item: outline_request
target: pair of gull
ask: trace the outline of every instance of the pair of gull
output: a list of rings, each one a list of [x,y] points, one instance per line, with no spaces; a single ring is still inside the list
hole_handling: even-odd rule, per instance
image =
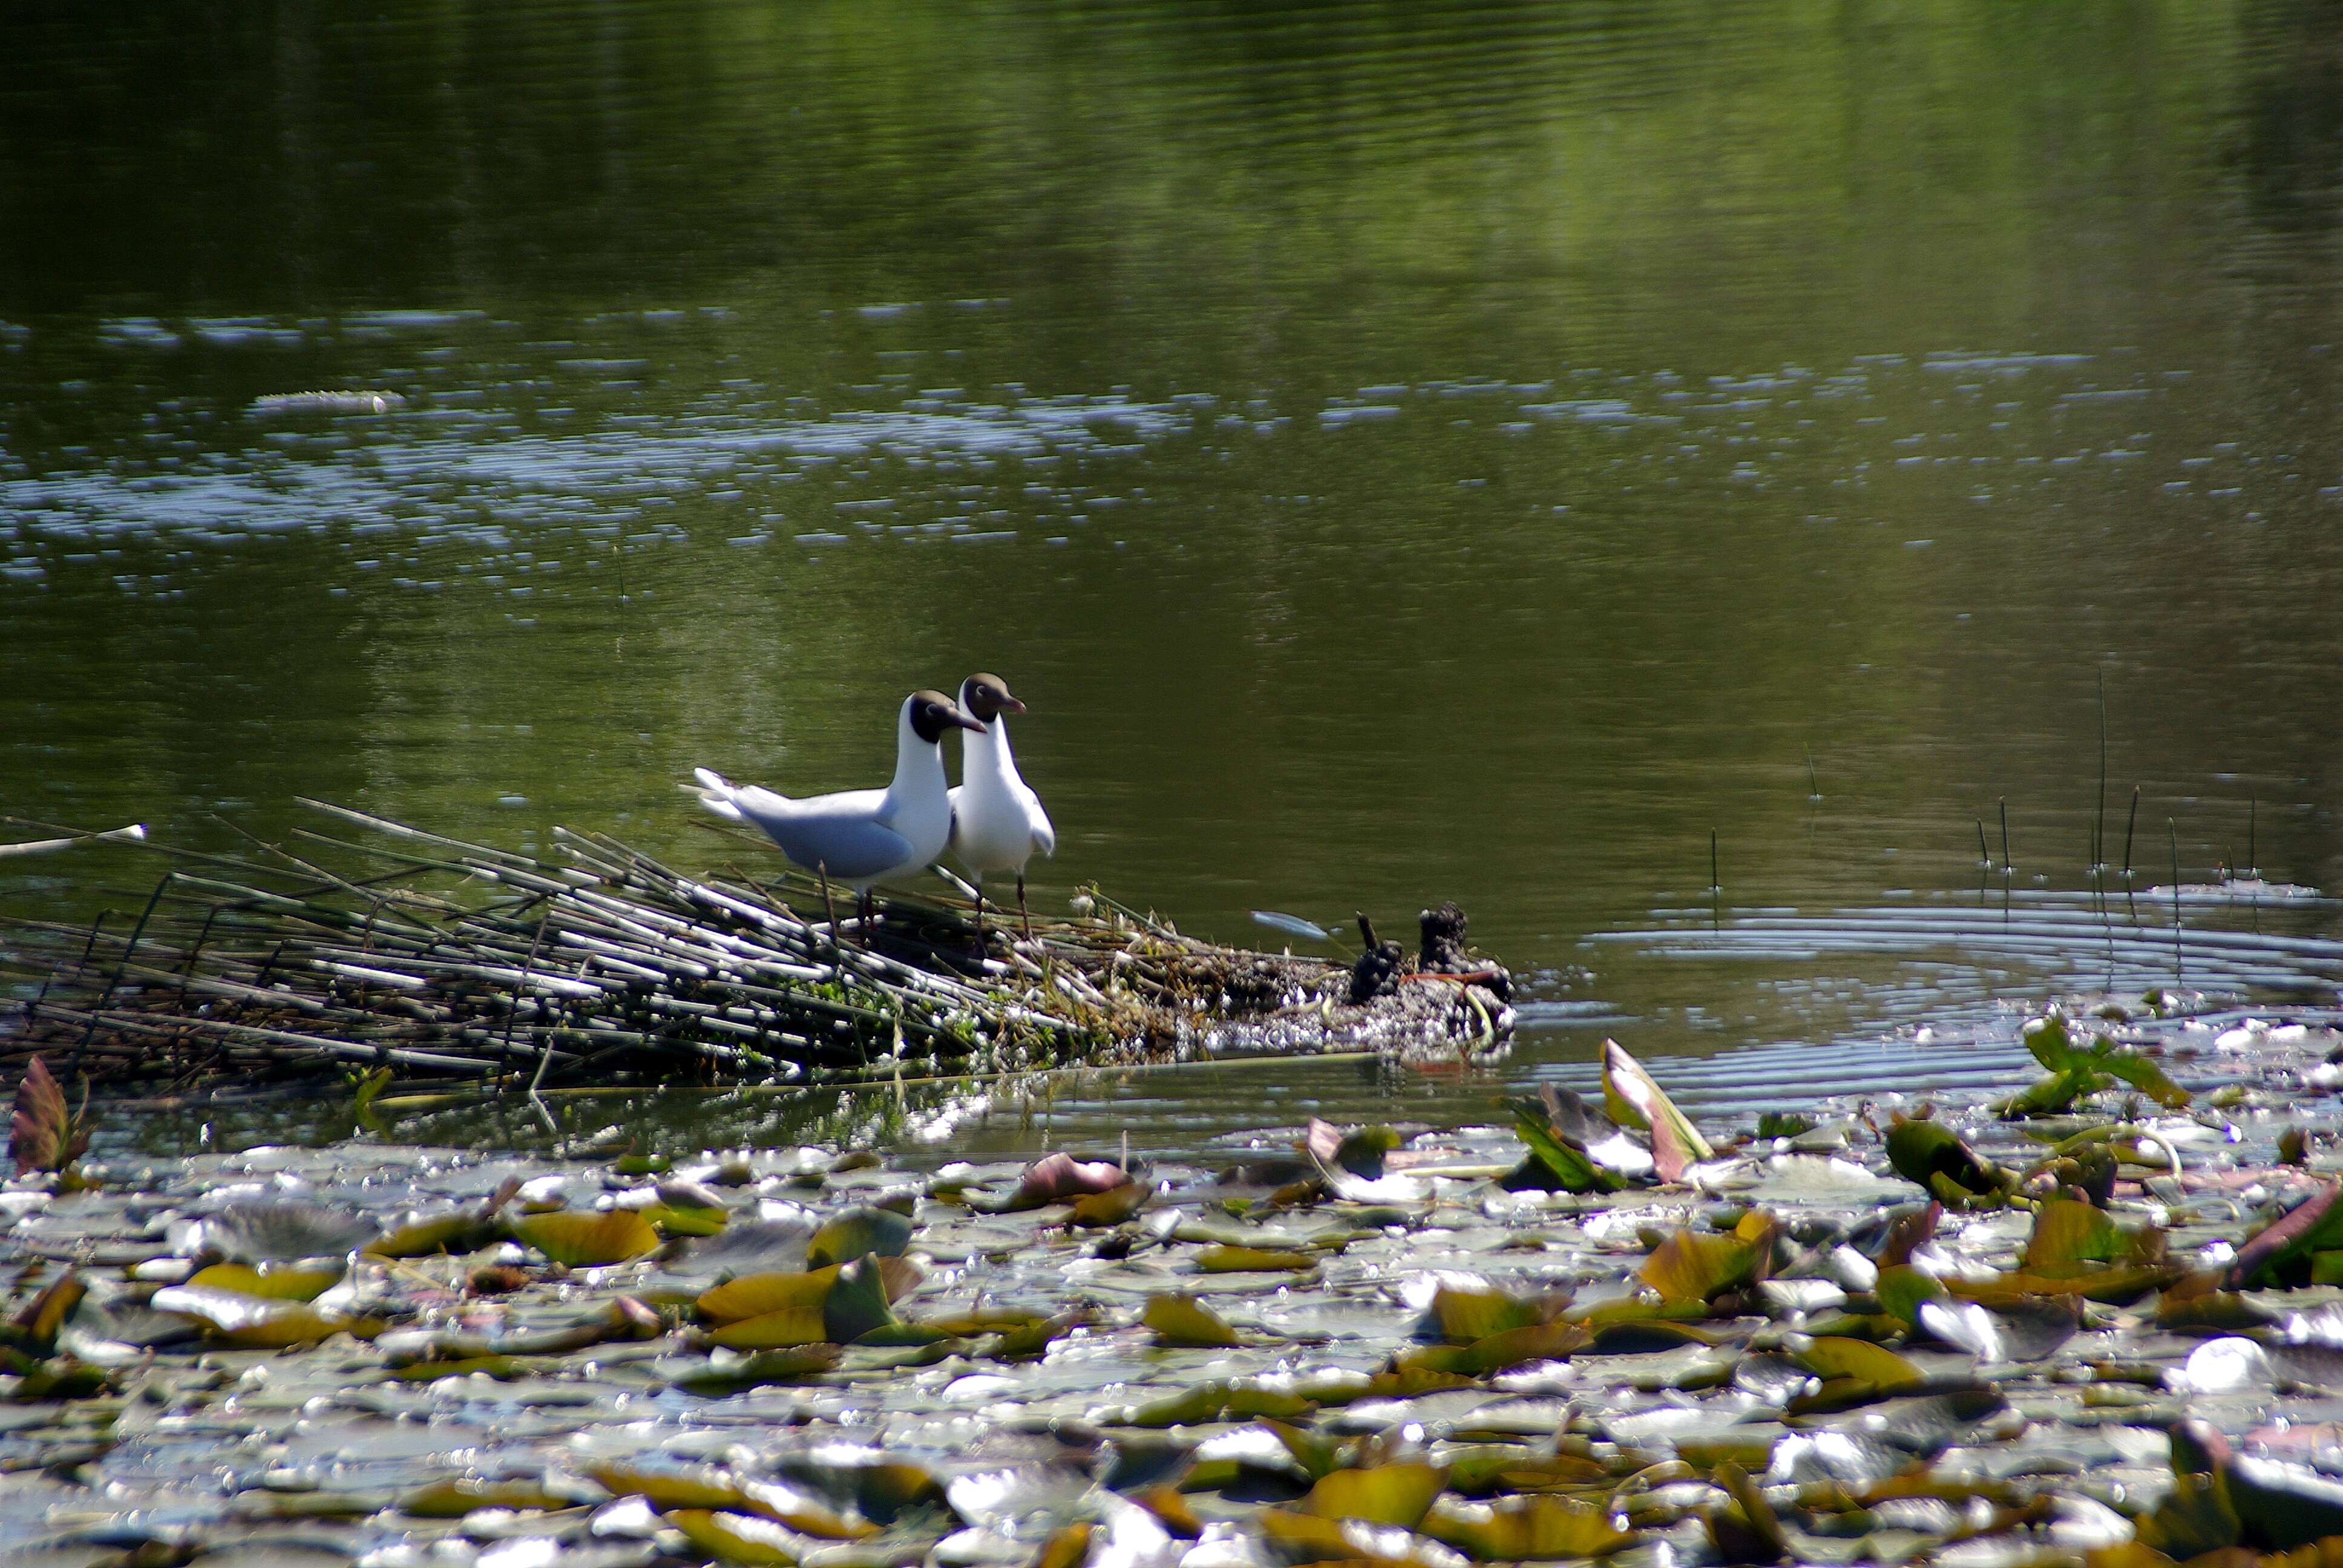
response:
[[[918,876],[949,849],[966,867],[980,896],[986,874],[1015,874],[1021,914],[1025,910],[1024,868],[1034,853],[1053,854],[1055,835],[1047,814],[1015,767],[1005,717],[1027,711],[999,676],[980,672],[962,683],[957,702],[932,689],[911,693],[899,710],[897,769],[889,787],[794,799],[759,786],[736,786],[709,769],[695,769],[700,799],[715,814],[759,827],[798,866],[857,891],[867,931],[872,886]],[[962,785],[948,789],[940,743],[947,728],[964,730]]]

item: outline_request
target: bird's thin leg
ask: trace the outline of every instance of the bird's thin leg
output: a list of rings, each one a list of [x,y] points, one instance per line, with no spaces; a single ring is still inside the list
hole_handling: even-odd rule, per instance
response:
[[[980,961],[987,955],[988,950],[984,923],[984,913],[985,906],[980,879],[972,883],[975,898],[975,944],[977,956]]]
[[[1025,939],[1029,943],[1034,940],[1026,897],[1024,874],[1020,870],[1017,880],[1019,902]]]
[[[833,900],[826,870],[826,863],[818,862],[817,870],[829,922],[830,932],[834,950],[841,946],[840,933]]]

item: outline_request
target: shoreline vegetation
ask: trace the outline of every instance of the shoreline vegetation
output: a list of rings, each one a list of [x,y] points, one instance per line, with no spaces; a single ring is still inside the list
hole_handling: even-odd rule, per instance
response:
[[[1210,944],[1090,889],[1071,915],[1023,929],[996,908],[890,893],[869,932],[812,879],[776,865],[759,839],[710,828],[742,851],[739,863],[706,878],[683,875],[605,835],[553,829],[558,853],[547,859],[456,839],[333,805],[302,802],[364,839],[309,830],[237,858],[143,841],[172,862],[136,915],[110,911],[87,927],[5,920],[0,974],[22,989],[0,1008],[0,1070],[14,1075],[41,1053],[63,1079],[113,1089],[198,1087],[356,1071],[391,1090],[468,1079],[487,1093],[617,1085],[830,1084],[1009,1074],[1070,1064],[1153,1063],[1225,1052],[1435,1050],[1453,1055],[1502,1050],[1513,1023],[1502,970],[1464,958],[1461,913],[1420,965],[1388,942],[1364,978],[1330,961]]]

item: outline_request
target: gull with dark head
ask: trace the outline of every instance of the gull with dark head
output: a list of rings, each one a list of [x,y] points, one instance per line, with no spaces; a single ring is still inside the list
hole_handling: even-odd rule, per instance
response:
[[[984,727],[942,693],[924,689],[907,697],[899,712],[897,762],[893,779],[888,787],[794,799],[759,786],[736,786],[710,769],[695,769],[699,797],[713,813],[761,829],[792,862],[824,879],[847,884],[859,894],[866,926],[871,913],[870,890],[875,884],[915,877],[940,857],[951,837],[952,811],[940,745],[944,729],[957,728],[981,734]]]
[[[1032,936],[1025,902],[1024,869],[1034,853],[1054,854],[1055,831],[1035,792],[1022,780],[1011,749],[1005,717],[1027,711],[999,676],[981,672],[963,681],[959,702],[975,722],[962,746],[962,783],[950,791],[951,809],[950,848],[979,890],[979,918],[981,921],[981,889],[987,874],[1014,874],[1027,939]]]

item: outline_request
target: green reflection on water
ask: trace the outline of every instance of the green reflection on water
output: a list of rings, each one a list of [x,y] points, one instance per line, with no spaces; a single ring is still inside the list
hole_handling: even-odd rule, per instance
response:
[[[2305,884],[2337,881],[2336,227],[2343,125],[2331,5],[1769,6],[419,6],[364,23],[270,6],[0,18],[0,52],[28,65],[0,95],[0,796],[25,814],[227,840],[208,814],[281,833],[298,791],[520,845],[568,819],[687,858],[704,845],[674,784],[694,762],[809,791],[875,780],[901,691],[997,667],[1035,704],[1017,743],[1064,834],[1047,891],[1092,879],[1234,937],[1262,905],[1327,920],[1461,898],[1483,942],[1530,970],[1590,961],[1576,939],[1703,896],[1712,828],[1736,900],[1826,906],[1973,880],[1973,819],[2009,799],[2021,873],[2079,886],[2096,795],[2096,679],[2107,672],[2113,789],[2177,819],[2189,876],[2239,862],[2249,797],[2263,869]],[[1900,959],[1833,960],[1795,1000],[1733,969],[1604,952],[1598,988],[1665,1052],[1899,1018]],[[386,387],[411,401],[384,418],[256,417],[253,398],[318,386]],[[54,861],[15,890],[45,910],[92,905]],[[134,902],[144,866],[106,865]]]

